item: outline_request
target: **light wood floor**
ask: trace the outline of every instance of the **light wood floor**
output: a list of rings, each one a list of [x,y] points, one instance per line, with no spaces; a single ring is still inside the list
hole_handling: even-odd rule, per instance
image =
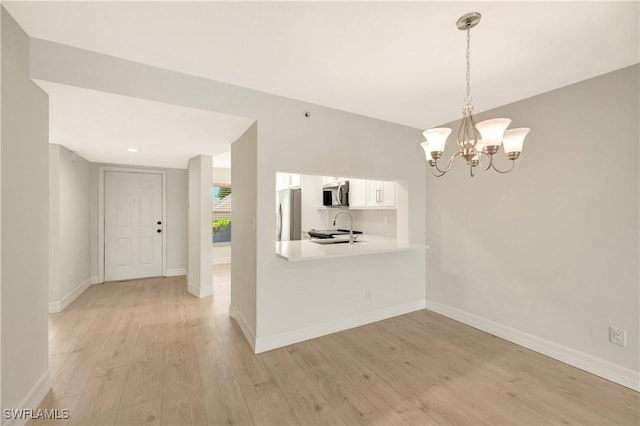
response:
[[[228,266],[215,266],[215,297],[199,300],[187,294],[184,277],[118,282],[92,286],[62,313],[50,315],[50,365],[54,384],[40,408],[70,409],[71,419],[52,424],[172,424],[341,425],[345,424],[412,425],[451,424],[456,425],[639,424],[638,393],[428,311],[422,311],[257,355],[253,354],[235,322],[228,317]]]

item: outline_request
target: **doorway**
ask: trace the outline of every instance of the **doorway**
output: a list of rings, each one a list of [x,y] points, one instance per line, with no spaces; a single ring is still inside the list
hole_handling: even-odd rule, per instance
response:
[[[165,178],[163,171],[114,169],[105,168],[101,171],[102,205],[99,212],[103,213],[102,242],[98,245],[103,248],[102,264],[103,281],[111,281],[160,276],[165,275],[165,248],[166,242],[165,231]]]

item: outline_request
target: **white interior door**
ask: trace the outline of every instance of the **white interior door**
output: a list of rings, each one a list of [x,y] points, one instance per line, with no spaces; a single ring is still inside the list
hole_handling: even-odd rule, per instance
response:
[[[163,203],[162,176],[159,174],[106,171],[104,183],[105,257],[105,280],[109,281],[158,276],[162,276],[163,225],[162,221]]]

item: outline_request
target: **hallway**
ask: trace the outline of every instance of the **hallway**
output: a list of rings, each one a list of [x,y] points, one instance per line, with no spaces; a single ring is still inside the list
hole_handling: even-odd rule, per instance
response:
[[[416,424],[638,424],[638,393],[425,310],[257,355],[253,354],[238,326],[228,316],[229,265],[214,266],[214,298],[198,299],[185,293],[185,277],[148,279],[93,285],[62,313],[50,315],[50,366],[54,384],[40,408],[69,409],[71,417],[68,421],[58,420],[50,424],[158,424],[179,425],[202,424]]]

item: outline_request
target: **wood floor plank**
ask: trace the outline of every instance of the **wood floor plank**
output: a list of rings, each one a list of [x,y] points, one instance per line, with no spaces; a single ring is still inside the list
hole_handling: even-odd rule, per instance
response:
[[[307,377],[301,369],[297,366],[286,348],[281,348],[264,353],[260,357],[271,374],[278,387],[282,392],[283,396],[302,424],[327,425],[338,425],[345,424],[330,404]]]
[[[228,330],[235,330],[231,333],[221,333],[221,338],[224,343],[224,348],[244,397],[253,422],[257,425],[298,425],[301,423],[285,399],[280,389],[262,361],[260,356],[254,354],[246,341],[239,338],[240,329],[236,324],[228,324]]]
[[[327,336],[310,342],[313,347],[359,391],[368,402],[376,407],[387,418],[394,424],[405,424],[422,425],[433,424],[430,418],[422,411],[421,407],[409,402],[380,377],[379,373],[369,368],[360,361],[357,351],[353,348],[346,348],[338,344],[333,336]]]
[[[204,403],[208,424],[215,425],[249,425],[253,423],[241,390],[229,361],[224,350],[222,340],[210,315],[211,311],[211,300],[199,300],[194,298],[187,303],[190,322],[196,350]]]
[[[115,423],[117,425],[160,425],[162,408],[162,399],[155,399],[157,400],[146,401],[130,407],[120,408],[116,414]]]
[[[175,286],[169,286],[169,292],[168,313],[166,339],[166,351],[163,375],[164,376],[162,398],[162,417],[161,424],[167,425],[186,424],[203,425],[207,422],[198,367],[198,362],[195,347],[187,314],[186,289]]]
[[[49,316],[52,388],[38,408],[70,409],[70,420],[30,420],[29,425],[74,425],[78,424],[153,425],[296,425],[321,424],[386,425],[472,425],[481,424],[522,425],[570,424],[577,425],[640,425],[638,393],[567,365],[426,310],[419,311],[257,355],[253,353],[237,323],[228,316],[230,265],[214,266],[214,298],[197,299],[187,293],[185,277],[159,278],[108,283],[92,286],[64,311]]]
[[[393,423],[380,413],[376,407],[370,403],[340,373],[308,343],[304,342],[292,346],[287,350],[312,382],[336,411],[339,416],[348,424],[361,425],[388,425]]]
[[[126,382],[127,366],[120,366],[98,370],[88,383],[73,411],[73,415],[69,423],[71,425],[109,425],[114,424],[121,396]]]
[[[63,398],[57,398],[53,390],[50,390],[41,402],[37,408],[40,409],[44,409],[56,412],[58,419],[45,419],[29,420],[26,424],[29,426],[35,425],[42,426],[46,425],[59,426],[68,425],[71,419],[63,413],[63,410],[67,410],[67,414],[70,415],[75,412],[75,408],[81,395],[79,394]]]

